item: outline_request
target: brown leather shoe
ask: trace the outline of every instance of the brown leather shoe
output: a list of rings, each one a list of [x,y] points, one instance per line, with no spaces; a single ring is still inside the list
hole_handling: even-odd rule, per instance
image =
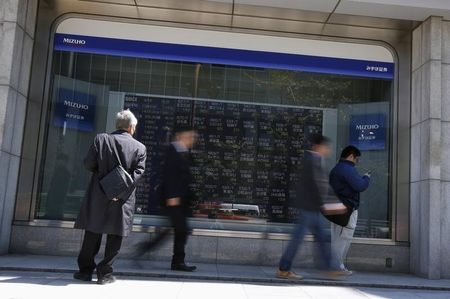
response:
[[[299,275],[292,271],[286,271],[278,270],[276,276],[278,278],[283,279],[298,280],[302,280],[303,278],[303,276]]]
[[[323,279],[330,280],[342,280],[348,275],[345,275],[343,271],[337,271],[331,270],[333,271],[326,271],[322,272],[322,275]]]

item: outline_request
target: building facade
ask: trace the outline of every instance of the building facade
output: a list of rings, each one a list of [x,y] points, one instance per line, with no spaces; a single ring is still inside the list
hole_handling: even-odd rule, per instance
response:
[[[148,149],[147,176],[138,188],[134,232],[125,245],[123,256],[131,255],[133,245],[167,224],[159,212],[155,188],[159,182],[160,153],[175,126],[190,124],[198,129],[199,141],[193,153],[196,200],[193,204],[194,216],[191,220],[193,234],[188,252],[192,261],[276,265],[288,238],[295,212],[290,203],[299,195],[292,189],[309,134],[322,133],[334,140],[334,153],[324,166],[331,169],[342,148],[349,144],[357,145],[364,152],[358,170],[373,172],[372,186],[363,194],[355,241],[351,249],[348,264],[355,269],[378,271],[410,272],[430,278],[450,278],[449,201],[446,196],[450,161],[447,154],[450,89],[450,4],[445,1],[357,1],[343,0],[301,1],[295,4],[276,1],[157,1],[149,0],[127,1],[8,0],[0,5],[0,71],[1,105],[0,248],[2,253],[19,253],[75,255],[81,243],[81,232],[72,228],[89,176],[81,162],[95,133],[114,130],[113,117],[118,110],[129,107],[139,118],[137,137]],[[308,266],[313,262],[314,240],[308,237],[305,251],[298,257],[297,265]],[[147,258],[169,258],[168,244]]]

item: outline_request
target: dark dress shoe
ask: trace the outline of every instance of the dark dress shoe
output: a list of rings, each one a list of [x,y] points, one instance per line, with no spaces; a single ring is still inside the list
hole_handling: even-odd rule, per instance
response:
[[[189,266],[183,263],[184,264],[172,264],[171,266],[171,270],[177,271],[192,272],[196,270],[198,268],[195,266]]]
[[[115,276],[111,275],[105,275],[107,276],[98,277],[97,284],[102,285],[113,283],[117,280],[116,279]]]
[[[92,280],[92,274],[79,272],[75,272],[77,273],[74,273],[73,278],[81,281],[85,281],[87,282]]]

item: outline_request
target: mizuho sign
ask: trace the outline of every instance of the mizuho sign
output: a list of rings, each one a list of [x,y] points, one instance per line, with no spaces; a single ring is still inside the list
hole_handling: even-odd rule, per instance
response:
[[[369,114],[353,115],[350,117],[349,130],[349,143],[357,147],[361,150],[384,150],[386,147],[386,115],[382,113],[375,114]]]
[[[70,107],[78,109],[87,110],[89,110],[89,106],[85,104],[83,104],[68,100],[64,100],[64,105]]]
[[[359,130],[376,130],[380,128],[381,127],[377,124],[370,124],[366,125],[356,125],[356,129]]]
[[[90,94],[70,89],[60,88],[57,93],[57,99],[55,104],[54,125],[61,127],[83,131],[91,131],[94,129],[96,104],[96,97],[94,94]]]
[[[81,39],[64,38],[63,38],[63,43],[66,44],[81,45],[85,45],[86,43],[86,41]]]

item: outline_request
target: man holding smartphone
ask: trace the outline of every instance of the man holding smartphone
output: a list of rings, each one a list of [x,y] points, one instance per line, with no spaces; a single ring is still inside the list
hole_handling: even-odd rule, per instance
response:
[[[348,270],[344,263],[350,247],[356,227],[358,216],[358,210],[360,202],[360,192],[364,191],[369,187],[370,179],[370,172],[365,173],[362,177],[358,172],[355,167],[359,160],[361,153],[359,149],[350,145],[342,151],[340,160],[330,173],[329,178],[331,186],[338,197],[347,208],[349,217],[347,223],[343,226],[332,222],[331,233],[331,241],[332,253],[334,256],[334,260],[338,262],[338,266],[343,273],[350,276],[353,272]]]

